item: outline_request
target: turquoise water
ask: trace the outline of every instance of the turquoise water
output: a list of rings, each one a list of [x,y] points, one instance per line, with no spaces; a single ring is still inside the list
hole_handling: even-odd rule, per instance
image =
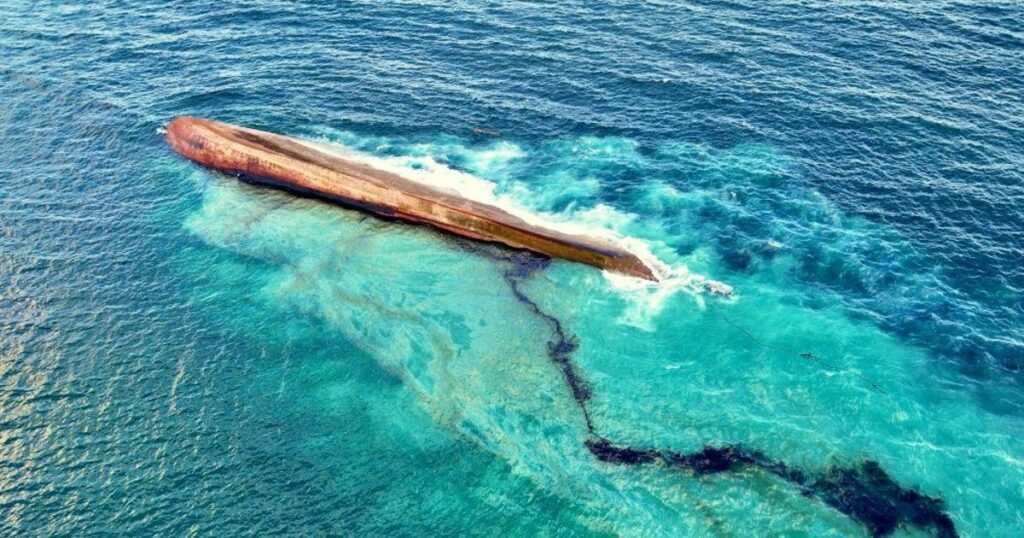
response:
[[[716,3],[578,5],[400,3],[123,5],[112,2],[48,5],[13,2],[0,26],[0,502],[4,534],[201,534],[857,536],[886,531],[837,500],[864,493],[907,519],[913,506],[936,506],[962,536],[1017,536],[1024,523],[1024,376],[1024,272],[1021,63],[1024,12],[1013,4],[860,5]],[[173,115],[189,113],[328,142],[427,180],[474,189],[569,228],[613,231],[654,254],[672,277],[660,287],[641,286],[577,264],[538,261],[245,184],[187,163],[166,148],[159,129]],[[765,459],[707,473],[667,461],[707,447]],[[597,438],[659,455],[638,466],[602,461],[584,442]],[[905,519],[895,534],[938,535],[939,528]],[[589,391],[590,399],[573,398],[565,363]],[[778,476],[766,461],[805,475],[803,482]],[[900,493],[936,501],[889,506]],[[892,482],[865,480],[873,461]],[[732,297],[709,292],[709,280],[733,287]]]

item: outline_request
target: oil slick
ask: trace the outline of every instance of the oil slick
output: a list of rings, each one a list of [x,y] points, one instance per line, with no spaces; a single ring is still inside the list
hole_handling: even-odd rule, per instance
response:
[[[943,501],[899,484],[876,462],[870,459],[851,467],[833,466],[817,470],[807,470],[767,456],[763,451],[740,444],[707,445],[694,452],[678,452],[655,443],[649,446],[633,446],[609,437],[595,420],[591,408],[595,391],[574,361],[579,341],[562,320],[541,308],[523,289],[527,279],[550,266],[550,259],[522,251],[457,240],[473,252],[496,261],[503,267],[502,276],[516,300],[549,328],[551,336],[546,345],[547,357],[571,396],[585,426],[581,448],[595,460],[607,465],[636,466],[655,466],[697,477],[721,473],[746,471],[769,475],[793,486],[796,492],[832,508],[864,526],[874,536],[887,536],[901,528],[914,528],[942,537],[958,536],[956,528],[946,511]],[[732,290],[726,285],[692,275],[689,284],[694,290],[732,295]],[[628,279],[643,287],[636,279]]]
[[[897,484],[877,461],[867,460],[854,467],[833,466],[813,474],[767,456],[760,450],[741,445],[705,446],[697,452],[684,453],[666,449],[634,447],[614,442],[601,434],[594,421],[589,405],[594,392],[571,359],[580,344],[562,321],[541,309],[521,288],[524,280],[547,267],[548,260],[524,253],[506,252],[491,255],[509,264],[503,276],[516,299],[551,328],[551,337],[547,345],[549,359],[559,372],[582,415],[589,436],[584,442],[585,447],[598,460],[611,464],[632,466],[655,465],[689,472],[693,476],[698,476],[751,469],[757,469],[794,485],[803,496],[820,501],[863,525],[874,536],[888,536],[901,528],[912,527],[940,538],[955,538],[958,533],[943,501]]]

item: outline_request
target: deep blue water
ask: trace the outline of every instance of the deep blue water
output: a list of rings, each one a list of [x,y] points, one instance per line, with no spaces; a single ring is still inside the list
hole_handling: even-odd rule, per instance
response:
[[[564,221],[611,229],[642,241],[675,270],[726,282],[738,291],[732,301],[685,289],[623,290],[592,270],[558,262],[520,284],[533,301],[563,323],[581,345],[573,360],[594,389],[594,418],[618,440],[679,451],[738,442],[809,472],[877,460],[897,482],[942,501],[963,536],[1015,536],[1024,523],[1024,190],[1024,8],[1019,3],[627,2],[586,3],[308,2],[95,2],[83,3],[4,2],[0,31],[0,519],[4,534],[161,533],[692,535],[848,535],[868,528],[756,469],[705,478],[655,467],[623,468],[598,461],[581,445],[587,434],[561,379],[545,358],[548,327],[508,291],[501,264],[420,229],[368,221],[346,211],[247,187],[183,161],[166,148],[159,129],[174,115],[193,114],[336,144],[432,175],[434,181],[488,181],[503,200]],[[811,363],[777,349],[813,350],[825,363]]]

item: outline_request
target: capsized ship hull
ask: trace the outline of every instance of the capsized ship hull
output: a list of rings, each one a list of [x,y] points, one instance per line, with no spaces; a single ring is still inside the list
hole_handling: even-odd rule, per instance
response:
[[[529,223],[499,208],[463,197],[454,192],[417,182],[317,148],[315,144],[290,137],[189,116],[173,118],[166,128],[166,138],[174,150],[197,163],[241,178],[245,181],[285,190],[372,212],[385,217],[431,225],[451,233],[478,240],[500,243],[515,248],[529,250],[552,257],[565,259],[648,280],[657,281],[651,269],[636,256],[621,246],[606,240],[589,236],[568,234]]]

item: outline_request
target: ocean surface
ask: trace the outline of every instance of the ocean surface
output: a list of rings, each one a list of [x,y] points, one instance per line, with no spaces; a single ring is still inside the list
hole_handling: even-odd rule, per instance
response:
[[[1019,2],[619,1],[600,2],[34,2],[5,0],[0,21],[0,535],[158,535],[799,536],[1021,536],[1024,521],[1024,9]],[[571,229],[612,232],[660,260],[666,281],[653,287],[564,261],[545,261],[251,186],[194,165],[168,150],[161,128],[178,114],[193,114],[329,143],[431,182],[464,188]],[[733,287],[732,296],[709,292],[712,281]]]

